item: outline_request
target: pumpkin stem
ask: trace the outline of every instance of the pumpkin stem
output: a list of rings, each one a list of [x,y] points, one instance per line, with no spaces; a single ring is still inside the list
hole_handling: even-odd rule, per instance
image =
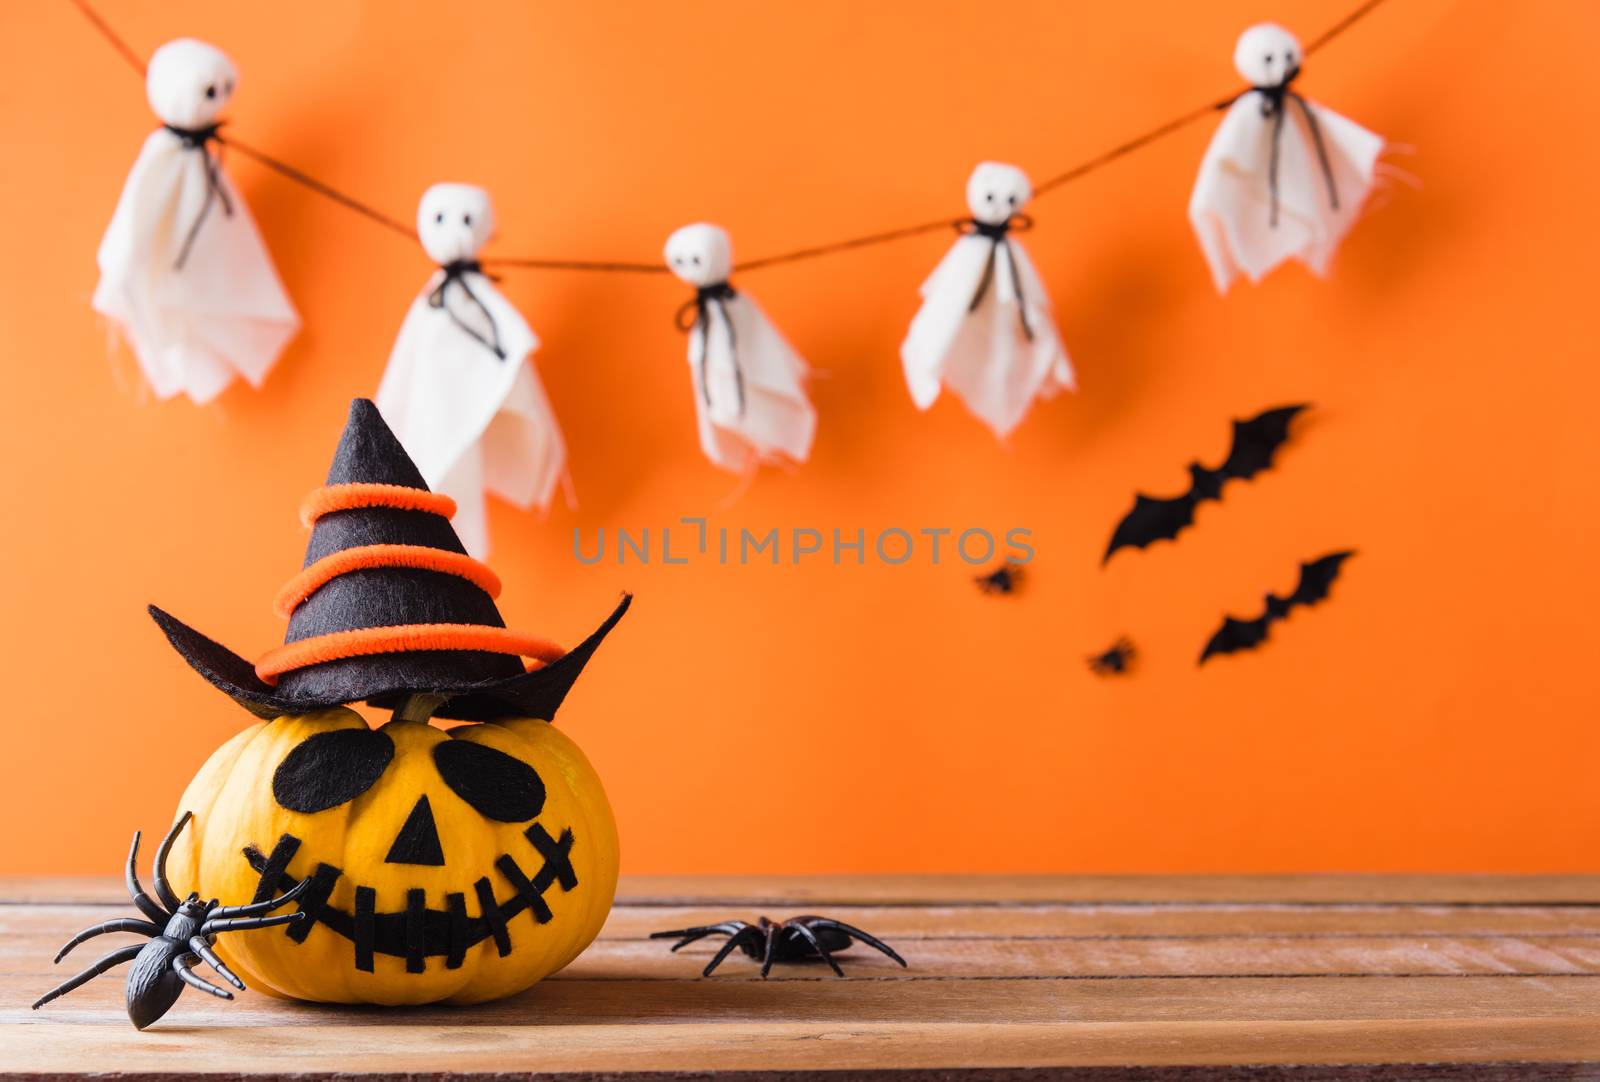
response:
[[[444,695],[418,692],[407,695],[394,710],[392,720],[428,723],[432,715],[446,700]]]

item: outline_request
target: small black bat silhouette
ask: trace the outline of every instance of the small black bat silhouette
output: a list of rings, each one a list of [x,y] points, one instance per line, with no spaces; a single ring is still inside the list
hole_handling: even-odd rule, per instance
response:
[[[1134,644],[1126,636],[1120,638],[1104,653],[1089,657],[1088,664],[1092,672],[1100,676],[1110,676],[1127,674],[1137,654]]]
[[[1023,564],[1008,561],[994,571],[975,577],[975,581],[981,591],[987,593],[1012,594],[1020,588],[1024,575]]]
[[[1202,665],[1214,655],[1253,649],[1268,638],[1270,626],[1274,621],[1282,619],[1296,606],[1317,604],[1328,596],[1331,585],[1340,574],[1342,564],[1354,551],[1340,551],[1301,564],[1298,583],[1291,595],[1281,598],[1268,592],[1263,616],[1252,620],[1241,620],[1226,615],[1223,624],[1207,643],[1198,662]]]
[[[1119,549],[1125,547],[1143,548],[1159,539],[1175,539],[1184,528],[1192,524],[1196,505],[1206,500],[1220,500],[1224,484],[1231,479],[1248,479],[1271,466],[1276,450],[1286,441],[1291,420],[1309,404],[1298,404],[1271,409],[1245,421],[1234,420],[1232,446],[1227,459],[1217,468],[1207,468],[1197,462],[1190,462],[1191,487],[1184,495],[1166,500],[1137,493],[1133,507],[1118,523],[1102,560],[1103,565]]]

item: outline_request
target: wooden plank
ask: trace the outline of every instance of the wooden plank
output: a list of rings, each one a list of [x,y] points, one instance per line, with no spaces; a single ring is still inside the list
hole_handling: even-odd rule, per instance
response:
[[[1600,907],[1201,907],[1176,906],[972,908],[827,906],[827,913],[892,941],[936,937],[1015,939],[1050,938],[1193,938],[1213,936],[1417,937],[1481,937],[1499,935],[1573,936],[1600,935]],[[130,906],[65,905],[0,907],[0,926],[12,934],[66,935],[109,917],[134,913]],[[707,924],[738,915],[753,921],[756,911],[724,908],[652,909],[614,908],[600,935],[602,939],[644,939],[653,931]],[[795,908],[781,908],[774,915],[794,914]]]
[[[1600,971],[1600,910],[1573,907],[1433,909],[1419,920],[1419,910],[1383,906],[1363,913],[1362,931],[1342,927],[1350,912],[1316,907],[1298,912],[1341,927],[1276,933],[1261,926],[1261,910],[1195,910],[1156,906],[1120,911],[1125,932],[1111,931],[1106,920],[1091,920],[1081,909],[1023,910],[846,907],[837,911],[882,933],[916,964],[909,975],[1021,976],[1220,975],[1295,973],[1579,973]],[[633,975],[651,979],[692,978],[715,950],[719,940],[705,939],[673,955],[669,942],[648,940],[648,932],[661,928],[660,910],[615,910],[597,942],[564,976],[590,978]],[[73,933],[106,917],[105,906],[57,906],[0,908],[0,974],[30,974],[45,982],[54,978],[49,956]],[[874,973],[893,963],[858,944],[842,955],[856,972]],[[1477,918],[1499,926],[1487,931],[1438,929],[1436,915]],[[1176,915],[1214,917],[1230,916],[1226,929],[1194,933]],[[1040,917],[1067,914],[1078,917],[1080,932],[1057,933]],[[77,952],[87,960],[131,938],[113,935]],[[670,911],[685,924],[712,918],[708,911]],[[736,977],[744,967],[743,955],[734,955],[719,973]],[[985,919],[995,926],[991,932],[971,931]]]
[[[586,1079],[626,1071],[693,1073],[741,1071],[772,1082],[776,1071],[936,1070],[943,1079],[962,1069],[1136,1065],[1131,1077],[1146,1078],[1150,1068],[1166,1065],[1285,1064],[1428,1064],[1478,1061],[1492,1065],[1484,1078],[1533,1078],[1524,1064],[1560,1062],[1559,1079],[1595,1077],[1565,1064],[1600,1060],[1600,1038],[1589,1020],[1493,1018],[1467,1021],[1201,1022],[1113,1022],[1049,1027],[1023,1024],[741,1023],[644,1026],[631,1030],[593,1025],[424,1024],[376,1027],[323,1024],[310,1040],[305,1026],[266,1025],[230,1028],[223,1036],[204,1027],[156,1027],[134,1038],[109,1026],[82,1026],[66,1035],[57,1027],[23,1026],[12,1028],[0,1050],[0,1071],[73,1074],[89,1063],[115,1064],[117,1076],[187,1077],[206,1073],[292,1075],[301,1078],[380,1071],[458,1076],[473,1073],[563,1072]],[[1403,1069],[1395,1076],[1413,1080],[1429,1076]],[[1329,1077],[1301,1070],[1296,1080]]]
[[[624,876],[619,891],[618,904],[635,906],[746,905],[770,904],[797,907],[826,904],[925,905],[1109,904],[1116,903],[1233,905],[1238,904],[1428,904],[1467,906],[1491,904],[1600,905],[1600,875],[1349,875],[1017,876],[840,876],[803,878],[776,876]],[[120,883],[112,877],[13,877],[0,877],[0,903],[125,902]]]
[[[1484,940],[1342,939],[1301,938],[1289,939],[1219,937],[1203,939],[1003,940],[921,939],[900,944],[911,966],[903,972],[890,960],[859,945],[838,956],[850,978],[904,979],[1026,977],[1087,978],[1272,975],[1454,975],[1459,974],[1600,975],[1600,937],[1548,939],[1499,937]],[[555,979],[592,980],[654,979],[675,980],[695,979],[716,948],[697,944],[673,956],[661,942],[602,941]],[[835,979],[824,965],[817,963],[774,968],[775,979]],[[719,978],[760,979],[757,963],[741,957],[727,959],[717,971]]]
[[[1399,1070],[1405,1078],[1531,1078],[1532,1063],[1550,1064],[1546,1077],[1586,1078],[1600,1066],[1600,906],[1580,902],[1582,882],[1477,884],[1475,900],[1457,905],[1432,888],[1410,883],[1251,884],[1222,877],[1213,896],[1143,884],[1144,900],[1078,898],[998,904],[990,898],[940,903],[939,892],[1028,893],[1034,880],[978,880],[965,887],[896,881],[860,889],[900,904],[868,903],[841,893],[839,905],[816,903],[851,881],[738,880],[671,906],[672,882],[642,904],[619,905],[595,946],[559,976],[511,999],[470,1008],[426,1007],[402,1011],[298,1004],[246,993],[233,1005],[188,994],[169,1017],[142,1035],[127,1025],[117,978],[98,980],[37,1013],[23,1005],[75,969],[48,964],[53,951],[73,930],[128,908],[119,885],[99,880],[40,886],[45,903],[0,905],[0,1072],[174,1076],[180,1073],[483,1072],[556,1071],[580,1078],[629,1071],[735,1074],[777,1082],[818,1069],[936,1071],[983,1068],[997,1082],[1037,1068],[1117,1066],[1138,1072],[1115,1077],[1178,1079],[1183,1066],[1294,1065],[1296,1082],[1364,1073],[1363,1064],[1431,1064]],[[842,957],[852,978],[840,981],[818,965],[782,968],[762,982],[750,960],[734,955],[713,980],[695,977],[715,947],[698,943],[677,956],[644,937],[652,930],[771,909],[783,914],[822,908],[892,939],[914,962],[908,972],[858,945]],[[759,891],[783,888],[797,897],[764,899]],[[1306,1074],[1303,1066],[1320,1064],[1333,1074]]]
[[[888,940],[957,934],[973,938],[1094,937],[1286,935],[1431,936],[1513,934],[1580,935],[1600,933],[1600,906],[1434,906],[1359,905],[1341,906],[1203,906],[1171,905],[1035,905],[1011,907],[906,907],[844,905],[823,907],[826,913]],[[641,938],[654,931],[703,925],[735,917],[753,921],[761,910],[736,906],[664,908],[621,906],[614,909],[601,935],[608,938]],[[802,906],[770,907],[769,914],[777,919],[806,911]]]
[[[898,948],[912,965],[904,971],[876,951],[857,945],[837,956],[851,977],[918,980],[952,977],[1070,977],[1079,978],[1280,975],[1460,975],[1465,974],[1600,975],[1600,935],[1565,936],[1499,935],[1480,937],[1251,936],[996,939],[935,936],[899,939]],[[716,950],[717,940],[704,940],[674,954],[666,941],[602,938],[553,980],[695,980]],[[21,931],[9,926],[0,937],[0,995],[30,998],[46,989],[113,948],[140,940],[130,935],[110,935],[82,947],[58,968],[49,961],[73,929],[66,926]],[[772,980],[835,978],[820,962],[775,967]],[[717,969],[717,980],[756,979],[756,963],[736,952]]]
[[[651,1026],[702,1023],[738,1023],[1053,1024],[1202,1021],[1225,1022],[1585,1018],[1594,1021],[1600,997],[1600,977],[1470,976],[1349,976],[1197,978],[962,978],[656,981],[641,980],[549,981],[508,999],[462,1008],[438,1005],[395,1010],[291,1003],[253,994],[232,1004],[186,995],[178,1024],[237,1027],[286,1024],[367,1026],[390,1030],[416,1026],[571,1025]],[[24,1007],[0,1008],[0,1022],[75,1027],[122,1023],[120,981],[100,981],[36,1013]]]

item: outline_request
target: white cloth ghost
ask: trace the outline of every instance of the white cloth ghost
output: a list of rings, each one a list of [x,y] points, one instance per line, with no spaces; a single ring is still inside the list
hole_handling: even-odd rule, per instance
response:
[[[480,188],[461,184],[437,184],[426,191],[419,206],[418,232],[426,253],[441,267],[411,306],[399,332],[375,402],[431,487],[457,501],[454,527],[471,555],[483,557],[489,550],[485,491],[521,507],[547,509],[566,472],[566,448],[556,417],[529,357],[540,343],[526,322],[481,270],[476,257],[494,229],[490,195]]]
[[[808,458],[816,430],[816,414],[803,388],[808,367],[749,295],[734,289],[727,281],[732,268],[731,245],[726,232],[713,224],[697,223],[680,228],[669,237],[664,250],[668,267],[682,280],[696,288],[696,296],[680,310],[679,326],[689,333],[688,353],[702,450],[715,465],[733,472],[748,473],[764,462],[788,460],[801,463]]]
[[[1286,259],[1297,258],[1319,275],[1325,273],[1336,248],[1355,221],[1373,186],[1375,167],[1385,140],[1343,117],[1308,101],[1290,88],[1305,53],[1292,33],[1275,24],[1260,24],[1247,29],[1239,39],[1233,60],[1238,71],[1253,87],[1231,104],[1202,160],[1188,212],[1218,290],[1224,293],[1241,272],[1254,283]]]
[[[1075,388],[1074,372],[1060,339],[1044,285],[1014,233],[1032,224],[1021,212],[1032,194],[1028,178],[1014,166],[985,161],[977,166],[967,184],[967,201],[973,218],[961,224],[963,234],[920,288],[923,302],[900,349],[910,393],[918,409],[930,409],[946,385],[1001,438],[1018,425],[1034,399]]]
[[[215,47],[190,39],[177,39],[157,49],[148,65],[146,97],[163,126],[149,135],[129,175],[97,256],[101,275],[92,306],[120,326],[157,397],[165,399],[184,392],[198,404],[211,400],[237,376],[258,387],[300,324],[244,200],[228,179],[212,149],[220,111],[232,95],[237,79],[232,62]]]

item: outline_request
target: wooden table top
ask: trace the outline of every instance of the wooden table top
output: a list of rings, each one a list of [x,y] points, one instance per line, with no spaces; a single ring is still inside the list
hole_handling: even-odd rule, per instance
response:
[[[97,981],[34,1013],[27,1004],[67,975],[49,961],[73,931],[130,909],[119,883],[95,879],[0,879],[0,1070],[9,1074],[171,1077],[196,1073],[309,1076],[362,1073],[457,1075],[539,1072],[593,1078],[648,1071],[659,1076],[786,1079],[829,1068],[879,1078],[1296,1078],[1600,1078],[1600,876],[1521,877],[1310,876],[1304,877],[1037,877],[625,878],[616,907],[598,941],[566,970],[518,997],[469,1008],[342,1008],[284,1003],[246,992],[233,1004],[188,992],[162,1021],[140,1034],[126,1021],[120,975]],[[725,919],[830,914],[884,937],[909,959],[908,971],[860,945],[841,955],[848,978],[839,980],[818,963],[780,967],[764,982],[751,961],[735,953],[710,980],[698,973],[716,947],[708,940],[673,955],[647,932]]]

